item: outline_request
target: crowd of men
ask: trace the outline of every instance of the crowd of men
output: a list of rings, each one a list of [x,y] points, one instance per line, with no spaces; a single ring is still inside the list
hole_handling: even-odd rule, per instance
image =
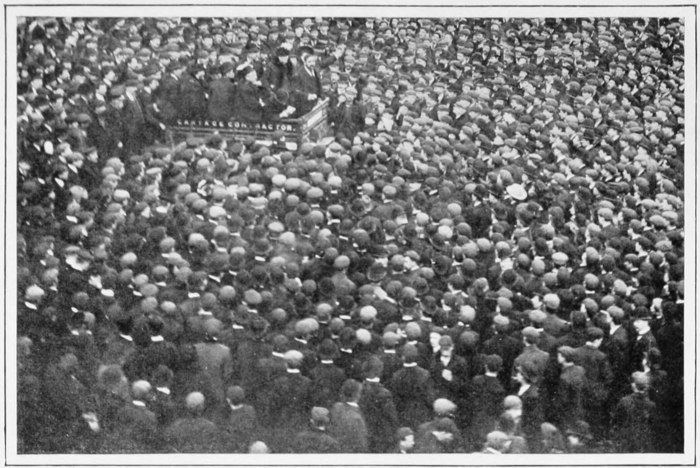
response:
[[[671,18],[426,19],[332,18],[24,18],[18,26],[18,310],[18,449],[20,453],[292,452],[297,453],[471,453],[681,452],[683,448],[684,197],[684,25]],[[302,115],[320,99],[330,99],[333,140],[311,141],[290,152],[280,140],[266,147],[253,140],[227,141],[218,134],[174,142],[167,128],[176,118],[262,121]]]

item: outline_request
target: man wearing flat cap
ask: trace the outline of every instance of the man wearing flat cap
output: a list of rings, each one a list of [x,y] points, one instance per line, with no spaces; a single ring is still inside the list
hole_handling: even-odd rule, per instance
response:
[[[551,413],[548,417],[552,418],[560,427],[567,427],[576,421],[583,418],[583,395],[585,383],[585,371],[582,367],[575,364],[575,350],[568,346],[560,346],[557,350],[557,361],[561,370],[558,383],[552,404],[550,409]]]
[[[653,449],[653,432],[655,419],[658,417],[656,413],[656,406],[648,397],[649,383],[649,376],[641,372],[633,372],[631,385],[632,393],[622,398],[617,405],[613,413],[611,435],[615,442],[617,450],[624,453],[647,453]]]
[[[192,119],[196,120],[206,118],[207,104],[209,96],[208,86],[204,81],[205,71],[203,67],[199,65],[195,65],[188,73],[184,75],[180,86],[179,100],[178,105],[179,117],[185,119]]]
[[[257,413],[254,407],[245,403],[246,398],[245,391],[239,386],[230,386],[226,391],[226,410],[220,415],[224,418],[219,424],[224,434],[224,438],[222,441],[222,449],[237,453],[244,453],[249,445],[258,438],[258,420]]]
[[[398,427],[398,416],[392,395],[380,381],[383,365],[382,361],[376,356],[371,356],[365,363],[364,369],[365,379],[362,385],[361,395],[358,403],[367,423],[369,442],[369,452],[374,453],[386,453],[391,449],[393,436]]]
[[[215,423],[203,416],[206,406],[206,400],[203,394],[199,392],[190,392],[185,399],[186,415],[177,419],[165,429],[164,437],[166,450],[170,452],[185,453],[208,453],[215,452],[220,443],[220,432]]]
[[[278,452],[288,451],[292,449],[291,444],[293,440],[292,435],[298,432],[299,428],[305,427],[311,407],[311,379],[301,374],[300,370],[304,357],[300,351],[290,350],[285,353],[285,359],[287,366],[286,373],[274,380],[272,387],[273,394],[268,402],[270,406],[270,411],[274,418],[272,426],[274,445]]]
[[[337,440],[343,453],[368,453],[369,449],[368,432],[365,418],[359,404],[362,388],[362,384],[355,380],[349,379],[344,382],[339,395],[340,400],[331,407],[330,416],[329,434]]]
[[[606,404],[608,397],[608,390],[613,380],[613,374],[607,356],[599,349],[604,337],[603,331],[596,327],[591,327],[586,330],[587,340],[585,345],[575,349],[574,361],[585,370],[585,384],[583,396],[583,407],[585,414],[584,420],[591,424],[595,428],[596,438],[606,438],[604,431],[607,425]]]
[[[309,425],[308,429],[299,433],[294,440],[291,451],[294,453],[342,453],[341,449],[337,440],[327,433],[327,428],[330,422],[330,414],[328,408],[315,406],[311,409]]]
[[[417,361],[419,357],[417,347],[408,343],[403,349],[403,357],[404,361],[403,368],[395,372],[389,384],[389,388],[396,404],[400,424],[410,427],[415,427],[429,419],[432,413],[432,404],[434,400],[434,394],[433,383],[429,371],[419,367]]]
[[[106,435],[105,447],[111,452],[144,453],[152,453],[159,450],[162,443],[161,434],[158,429],[157,419],[155,414],[149,407],[153,397],[151,384],[143,379],[132,383],[131,390],[132,401],[128,402],[116,413],[112,431]]]
[[[194,345],[197,352],[198,360],[203,371],[202,378],[207,380],[207,387],[212,391],[207,410],[209,414],[220,412],[224,406],[225,392],[225,386],[229,383],[233,370],[233,365],[231,352],[228,346],[218,342],[219,335],[223,328],[222,322],[215,318],[210,318],[203,323],[204,333],[204,341]]]
[[[450,335],[443,335],[439,340],[439,351],[434,355],[430,371],[434,386],[436,397],[445,398],[456,403],[459,408],[459,414],[455,415],[461,424],[465,420],[463,412],[466,410],[466,398],[470,379],[469,370],[466,359],[454,353],[454,344]]]

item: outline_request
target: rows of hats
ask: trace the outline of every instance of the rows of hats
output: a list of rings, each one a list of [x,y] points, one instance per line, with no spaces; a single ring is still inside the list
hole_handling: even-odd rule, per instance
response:
[[[173,390],[171,418],[157,421],[161,433],[186,416],[219,421],[233,400],[253,405],[260,421],[259,439],[273,451],[295,450],[271,413],[278,368],[266,368],[272,358],[312,380],[321,361],[334,361],[345,377],[365,382],[368,372],[389,389],[399,414],[382,437],[365,413],[365,423],[378,442],[371,451],[394,451],[396,434],[416,433],[416,451],[477,451],[486,445],[490,452],[681,451],[683,436],[684,150],[684,26],[681,20],[650,18],[447,19],[27,18],[18,25],[18,240],[19,450],[29,452],[182,451],[175,443],[141,441],[116,421],[122,405],[154,399],[158,388]],[[292,51],[309,46],[322,56],[344,43],[345,55],[319,74],[330,98],[363,80],[364,123],[352,134],[337,132],[333,141],[306,142],[296,151],[246,141],[227,141],[217,134],[174,143],[156,131],[145,141],[109,140],[109,129],[127,125],[126,101],[147,92],[158,98],[161,78],[177,66],[214,73],[226,63],[244,63],[248,53],[270,54],[285,42]],[[428,411],[405,404],[393,377],[405,367],[430,371]],[[230,357],[224,377],[211,377],[201,345],[227,346]],[[613,375],[592,372],[580,349],[597,345]],[[300,403],[314,421],[340,399],[339,386],[329,400]],[[483,411],[483,377],[496,372],[499,400]],[[465,364],[448,379],[439,370],[443,350]],[[523,394],[525,385],[539,387],[539,417]],[[387,355],[399,356],[399,366],[388,364]],[[556,441],[566,433],[578,443]],[[564,387],[578,396],[566,401]]]

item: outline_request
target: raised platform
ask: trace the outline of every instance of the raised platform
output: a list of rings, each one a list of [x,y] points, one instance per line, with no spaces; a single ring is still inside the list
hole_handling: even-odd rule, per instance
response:
[[[274,133],[282,132],[284,144],[291,150],[295,150],[305,141],[315,141],[328,135],[330,131],[329,114],[329,101],[326,99],[318,103],[310,112],[299,118],[267,122],[253,123],[236,120],[232,120],[227,122],[211,120],[177,120],[176,124],[169,127],[174,141],[181,141],[191,136],[204,137],[216,132],[225,138],[240,141],[252,136],[259,144],[272,145],[274,141]]]

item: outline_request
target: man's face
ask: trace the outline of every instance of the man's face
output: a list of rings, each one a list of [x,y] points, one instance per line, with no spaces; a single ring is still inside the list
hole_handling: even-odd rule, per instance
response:
[[[633,326],[635,330],[638,334],[641,332],[645,331],[648,326],[648,325],[647,321],[643,320],[636,320],[633,322]]]
[[[415,439],[413,434],[411,434],[402,439],[400,443],[402,449],[406,451],[410,450],[414,447],[415,443]]]
[[[442,357],[444,358],[448,358],[452,356],[453,348],[451,345],[442,345],[440,351]]]
[[[309,55],[304,59],[304,63],[306,67],[310,69],[315,67],[317,59],[315,55]]]

